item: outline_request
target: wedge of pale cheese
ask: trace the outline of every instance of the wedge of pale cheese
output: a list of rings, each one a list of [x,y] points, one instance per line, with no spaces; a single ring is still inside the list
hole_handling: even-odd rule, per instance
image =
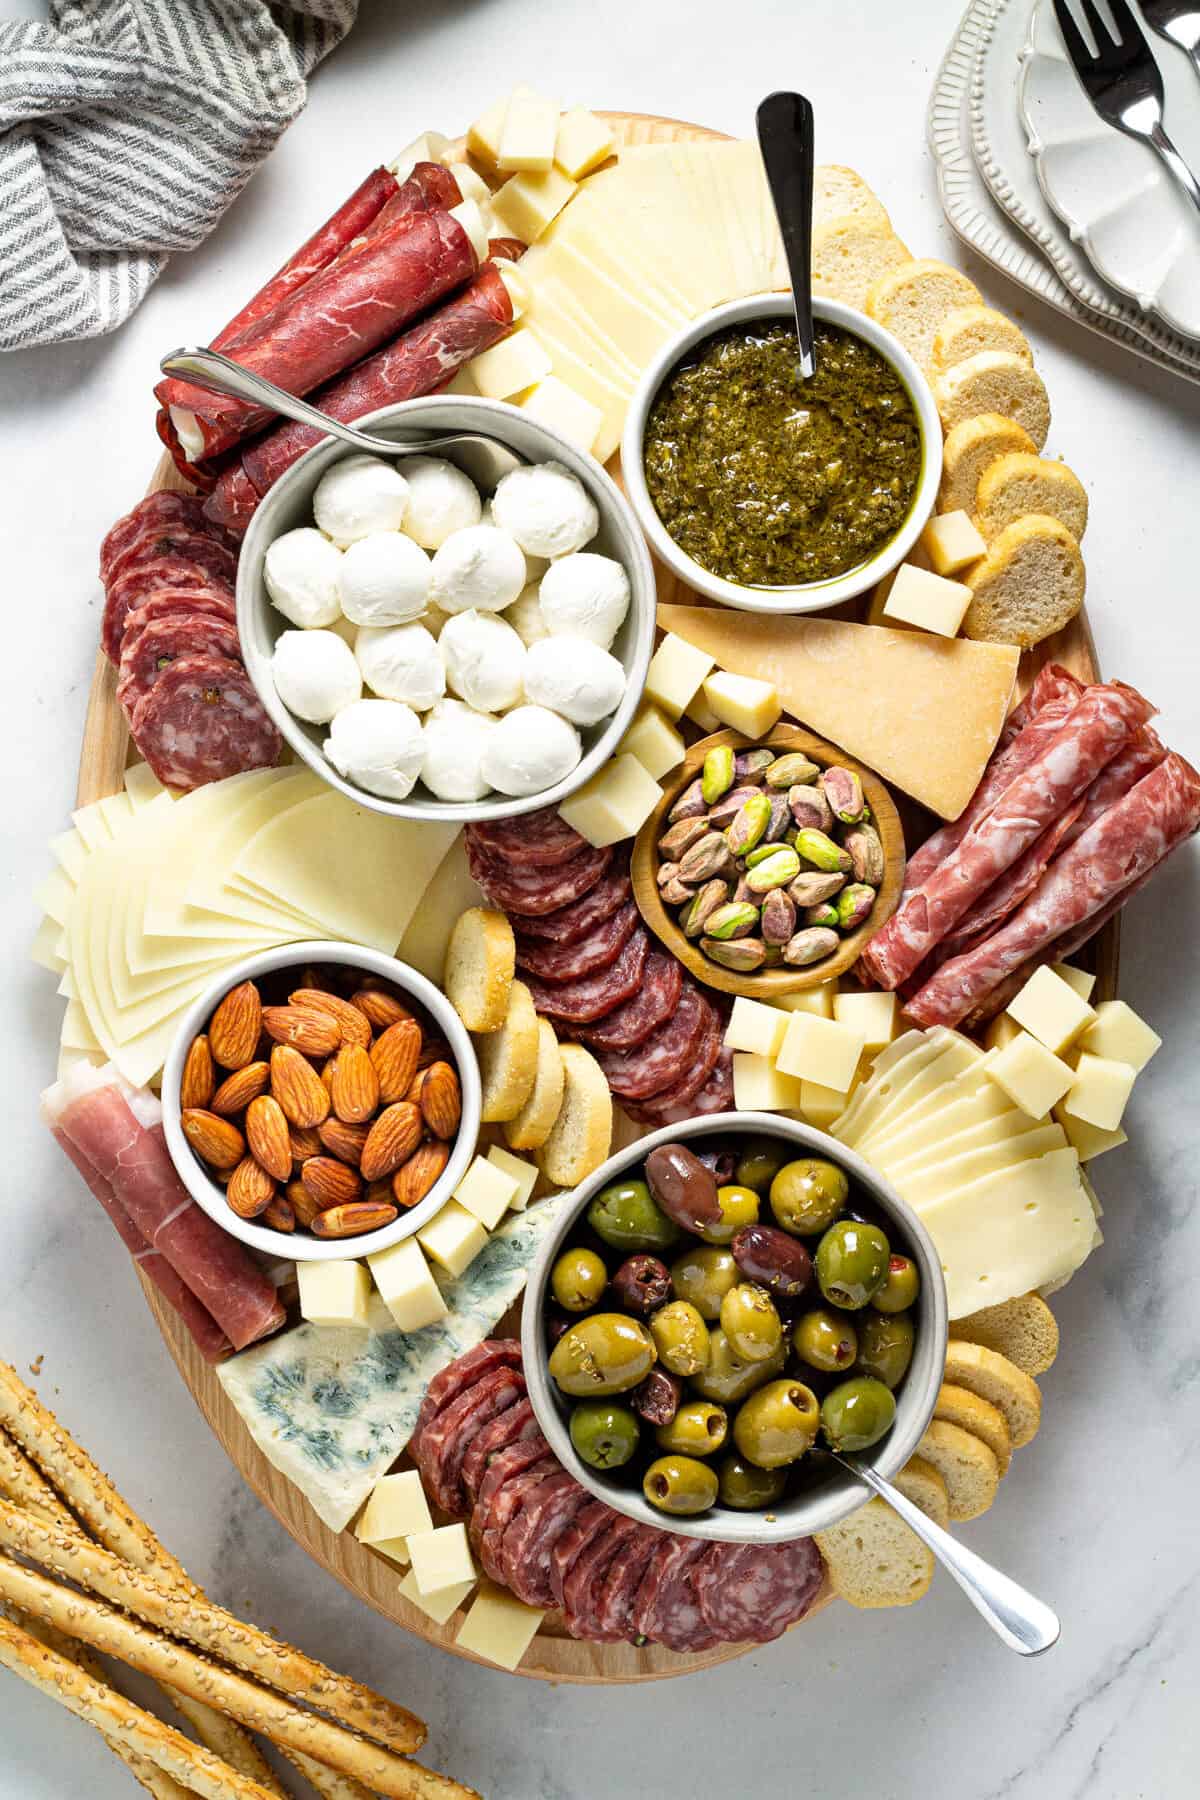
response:
[[[1015,647],[954,640],[831,619],[734,613],[721,609],[663,605],[658,608],[658,624],[707,652],[723,669],[768,681],[776,687],[786,712],[836,743],[945,819],[956,819],[973,794],[997,740],[1012,696],[1020,653]]]
[[[909,1116],[910,1109],[930,1095],[938,1094],[956,1077],[983,1059],[983,1052],[968,1039],[945,1028],[935,1028],[927,1034],[908,1034],[889,1049],[905,1044],[906,1054],[892,1062],[886,1052],[877,1061],[872,1075],[859,1092],[857,1110],[851,1109],[837,1124],[835,1135],[865,1154],[874,1134],[892,1119]],[[908,1037],[916,1037],[917,1044],[907,1044]]]

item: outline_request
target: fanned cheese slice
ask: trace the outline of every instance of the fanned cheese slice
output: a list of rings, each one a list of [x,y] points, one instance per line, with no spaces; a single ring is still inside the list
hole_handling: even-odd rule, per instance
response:
[[[928,1091],[865,1135],[873,1156],[909,1154],[931,1129],[963,1129],[966,1125],[990,1120],[1011,1109],[1013,1104],[1000,1089],[1003,1105],[997,1105],[994,1096],[997,1085],[985,1077],[995,1052],[984,1051],[979,1061],[969,1061],[947,1086]]]
[[[61,927],[48,915],[43,917],[30,947],[30,956],[35,963],[53,973],[61,974],[67,965],[58,951],[57,946]]]
[[[896,1043],[906,1045],[906,1054],[895,1062],[884,1065],[887,1054],[879,1059],[872,1074],[855,1098],[860,1103],[856,1113],[849,1110],[835,1125],[834,1134],[852,1147],[863,1149],[864,1154],[874,1132],[890,1118],[907,1115],[908,1108],[984,1057],[982,1052],[967,1039],[945,1028],[935,1028],[927,1033],[908,1034]],[[914,1046],[906,1043],[913,1035],[919,1040]]]
[[[465,839],[460,832],[429,885],[437,896],[437,904],[418,907],[402,937],[396,952],[397,958],[417,970],[440,987],[442,983],[447,948],[452,931],[462,912],[488,902],[471,876],[467,865]]]
[[[78,883],[88,852],[77,830],[72,828],[49,839],[49,848],[56,862],[71,882]]]
[[[148,764],[143,762],[133,764],[125,770],[124,781],[125,790],[134,808],[139,808],[165,790],[163,785],[153,773]]]
[[[903,1193],[907,1185],[918,1187],[927,1203],[952,1193],[961,1186],[1055,1150],[1067,1147],[1067,1139],[1062,1127],[1054,1123],[1037,1126],[1030,1123],[1030,1130],[998,1133],[992,1142],[956,1152],[948,1146],[943,1155],[933,1154],[913,1163],[888,1164],[886,1172]]]
[[[87,850],[93,851],[112,839],[112,830],[100,803],[95,802],[75,810],[72,814],[72,823]]]

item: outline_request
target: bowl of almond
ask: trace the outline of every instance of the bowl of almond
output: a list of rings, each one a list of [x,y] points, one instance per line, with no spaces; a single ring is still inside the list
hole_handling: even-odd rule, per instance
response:
[[[187,1012],[164,1068],[162,1096],[165,1139],[181,1180],[204,1211],[232,1235],[258,1250],[299,1261],[372,1255],[422,1228],[448,1199],[474,1155],[481,1111],[479,1071],[468,1035],[446,998],[423,975],[390,957],[357,945],[322,940],[271,949],[230,968]]]

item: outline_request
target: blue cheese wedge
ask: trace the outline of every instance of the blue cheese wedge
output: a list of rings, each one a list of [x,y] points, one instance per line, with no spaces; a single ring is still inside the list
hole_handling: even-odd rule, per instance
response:
[[[217,1371],[223,1388],[267,1460],[299,1488],[323,1522],[336,1533],[344,1528],[409,1441],[428,1382],[441,1368],[483,1340],[522,1293],[531,1264],[560,1207],[557,1195],[505,1220],[459,1278],[435,1274],[449,1310],[445,1318],[414,1332],[399,1331],[378,1294],[370,1296],[367,1331],[305,1322],[225,1362]]]

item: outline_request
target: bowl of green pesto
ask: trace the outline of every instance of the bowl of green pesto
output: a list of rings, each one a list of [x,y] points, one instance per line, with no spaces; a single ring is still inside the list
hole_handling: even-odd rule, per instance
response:
[[[919,366],[893,336],[868,317],[841,303],[814,296],[816,374],[800,376],[791,297],[782,293],[735,301],[699,318],[667,343],[644,374],[628,410],[622,448],[624,484],[652,548],[684,584],[709,598],[750,611],[793,613],[826,609],[862,594],[894,569],[910,551],[933,508],[941,474],[942,433],[933,394]]]

